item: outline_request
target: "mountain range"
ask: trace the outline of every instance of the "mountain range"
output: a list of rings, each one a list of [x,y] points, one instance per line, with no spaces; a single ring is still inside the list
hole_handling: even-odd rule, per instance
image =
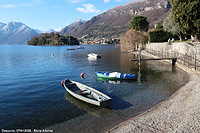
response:
[[[53,30],[55,29],[50,29],[46,31],[41,32],[40,30],[40,33],[49,33],[54,32],[52,33],[60,32],[62,32],[60,31],[64,28],[59,28],[57,29]]]
[[[114,8],[102,13],[99,15],[95,16],[90,20],[82,22],[81,21],[72,25],[67,26],[60,32],[63,34],[69,34],[75,36],[75,37],[91,39],[98,38],[116,38],[120,37],[121,34],[129,29],[129,25],[131,21],[134,16],[146,16],[148,21],[150,25],[150,27],[154,27],[154,25],[160,22],[167,16],[168,16],[171,11],[171,6],[169,2],[169,0],[133,0],[125,4],[114,7]]]
[[[66,26],[66,27],[62,29],[60,33],[66,35],[71,35],[72,30],[73,31],[76,31],[78,28],[79,27],[88,21],[85,20],[79,19],[77,20],[69,25],[70,26]]]
[[[23,44],[25,43],[29,40],[34,36],[40,35],[37,32],[24,24],[20,22],[8,22],[7,24],[1,23],[0,24],[0,44]]]
[[[66,35],[71,35],[75,37],[89,39],[99,39],[103,38],[104,39],[115,38],[119,38],[121,34],[125,32],[129,29],[129,25],[131,21],[134,16],[146,16],[148,21],[151,28],[154,27],[155,24],[159,23],[171,13],[171,6],[169,2],[169,0],[133,0],[123,5],[117,6],[111,9],[91,18],[90,20],[86,21],[80,19],[72,23],[61,30],[60,33]],[[40,31],[32,29],[24,24],[19,22],[10,22],[6,24],[0,22],[0,44],[21,44],[25,43],[33,37],[34,36],[38,36]],[[43,32],[46,33],[55,32],[55,30],[51,29],[50,30]]]

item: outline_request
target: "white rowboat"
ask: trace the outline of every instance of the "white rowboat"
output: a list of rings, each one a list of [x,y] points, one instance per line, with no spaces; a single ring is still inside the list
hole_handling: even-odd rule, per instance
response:
[[[73,81],[71,80],[65,79],[65,82],[64,80],[63,85],[68,92],[70,94],[76,98],[85,102],[98,106],[105,107],[110,103],[112,99],[110,97],[103,93],[95,89],[85,85],[78,82]]]

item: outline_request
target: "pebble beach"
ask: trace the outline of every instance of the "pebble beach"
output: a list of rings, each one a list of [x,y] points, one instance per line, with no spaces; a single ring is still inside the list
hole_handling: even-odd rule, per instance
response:
[[[135,117],[129,119],[114,127],[108,131],[106,132],[111,133],[118,133],[116,132],[123,133],[131,133],[135,132],[140,133],[144,132],[169,133],[185,132],[188,133],[200,133],[200,74],[196,73],[196,72],[178,64],[176,64],[176,68],[177,66],[179,67],[188,73],[189,77],[189,81],[176,92],[168,99],[160,103],[152,108],[141,114]]]

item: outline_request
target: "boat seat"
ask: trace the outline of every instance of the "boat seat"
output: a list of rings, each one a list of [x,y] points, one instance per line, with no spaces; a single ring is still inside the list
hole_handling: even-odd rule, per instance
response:
[[[66,84],[66,87],[71,87],[77,84],[73,83],[69,83],[71,84]]]

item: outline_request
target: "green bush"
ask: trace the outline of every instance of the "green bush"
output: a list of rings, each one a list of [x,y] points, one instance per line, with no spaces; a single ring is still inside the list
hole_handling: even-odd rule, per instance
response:
[[[172,34],[161,29],[159,30],[148,32],[148,39],[150,43],[153,42],[167,42],[169,38],[174,38],[174,36]]]
[[[143,31],[147,32],[148,30],[149,22],[148,24],[147,17],[141,16],[135,16],[130,23],[130,28],[133,29],[138,30],[136,31],[140,30],[138,31]]]

